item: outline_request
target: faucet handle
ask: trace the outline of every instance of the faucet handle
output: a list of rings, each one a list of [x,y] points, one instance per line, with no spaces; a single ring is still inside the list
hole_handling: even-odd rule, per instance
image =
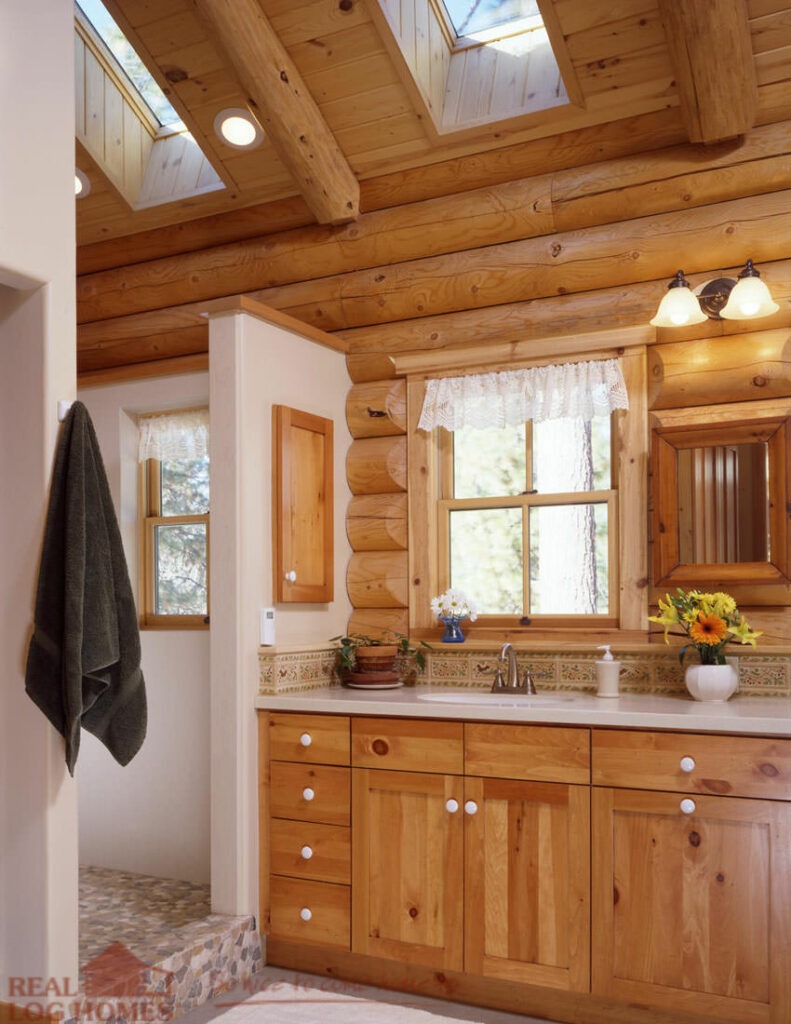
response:
[[[501,666],[498,665],[495,672],[494,680],[492,685],[491,692],[497,692],[506,688]]]
[[[525,668],[522,679],[522,684],[521,688],[524,693],[529,694],[536,694],[537,692],[530,668]]]

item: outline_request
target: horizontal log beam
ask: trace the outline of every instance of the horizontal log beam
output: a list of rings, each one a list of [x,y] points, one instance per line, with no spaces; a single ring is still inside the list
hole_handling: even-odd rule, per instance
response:
[[[207,353],[155,360],[129,365],[116,366],[79,374],[77,379],[78,387],[87,388],[127,382],[131,381],[207,371],[209,358]]]
[[[650,409],[659,410],[707,405],[715,394],[718,403],[738,402],[791,396],[791,331],[787,328],[752,332],[736,337],[669,343],[652,346],[648,354],[648,401]]]
[[[347,397],[346,410],[347,425],[353,438],[398,435],[406,432],[406,387],[403,381],[384,380],[380,381],[357,384],[351,388]]]
[[[638,153],[657,150],[685,140],[677,109],[664,110],[492,150],[440,161],[436,163],[373,177],[361,183],[361,209],[370,212],[471,190]],[[293,197],[220,213],[179,224],[126,236],[121,245],[116,238],[84,245],[78,249],[78,271],[80,275],[214,246],[309,224],[313,218],[302,198]]]
[[[759,129],[741,146],[722,145],[709,158],[702,147],[675,147],[647,156],[626,158],[577,170],[567,170],[407,205],[362,216],[357,223],[339,228],[309,227],[82,277],[78,285],[78,320],[86,322],[239,293],[256,291],[327,276],[539,236],[659,213],[693,208],[737,197],[790,187],[787,153],[791,150],[791,124]]]
[[[99,341],[89,346],[79,346],[77,354],[77,368],[78,374],[120,365],[132,364],[154,360],[208,352],[208,321],[199,325],[165,333],[157,333],[127,340],[111,341]]]
[[[717,266],[734,267],[750,256],[759,263],[791,256],[791,189],[767,195],[732,201],[681,213],[664,214],[621,223],[498,245],[270,289],[255,294],[256,298],[324,330],[333,331],[454,311],[638,283],[674,275],[681,261],[686,272],[695,274]]]
[[[320,223],[342,223],[357,217],[359,210],[359,184],[294,63],[256,0],[193,0],[194,7],[209,29],[212,42],[224,56],[227,67],[233,70],[279,157],[292,176],[305,201]]]

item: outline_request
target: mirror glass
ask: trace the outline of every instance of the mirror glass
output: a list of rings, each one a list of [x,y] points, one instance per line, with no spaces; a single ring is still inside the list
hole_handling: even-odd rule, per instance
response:
[[[769,518],[769,445],[764,442],[684,448],[678,450],[678,498],[679,562],[684,563],[704,564],[750,562],[767,562],[771,560]]]

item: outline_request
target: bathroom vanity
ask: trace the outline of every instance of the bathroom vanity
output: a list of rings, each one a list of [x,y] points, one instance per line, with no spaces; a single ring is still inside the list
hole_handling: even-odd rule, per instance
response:
[[[268,963],[573,1022],[788,1024],[791,1012],[791,713],[783,699],[749,700],[709,707],[680,699],[639,696],[604,702],[583,696],[542,706],[476,704],[458,707],[420,700],[419,689],[375,696],[333,689],[297,696],[259,697],[262,922]]]

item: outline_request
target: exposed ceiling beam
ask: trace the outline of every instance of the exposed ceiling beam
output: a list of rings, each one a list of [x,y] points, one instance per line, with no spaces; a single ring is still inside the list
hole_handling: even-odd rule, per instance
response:
[[[712,143],[745,134],[755,123],[758,101],[758,89],[746,0],[696,0],[690,3],[677,0],[659,0],[659,8],[675,72],[683,119],[691,142]]]
[[[344,223],[356,218],[359,211],[359,184],[297,69],[256,0],[193,0],[194,7],[210,30],[212,40],[237,78],[281,160],[291,173],[305,200],[320,223]]]

